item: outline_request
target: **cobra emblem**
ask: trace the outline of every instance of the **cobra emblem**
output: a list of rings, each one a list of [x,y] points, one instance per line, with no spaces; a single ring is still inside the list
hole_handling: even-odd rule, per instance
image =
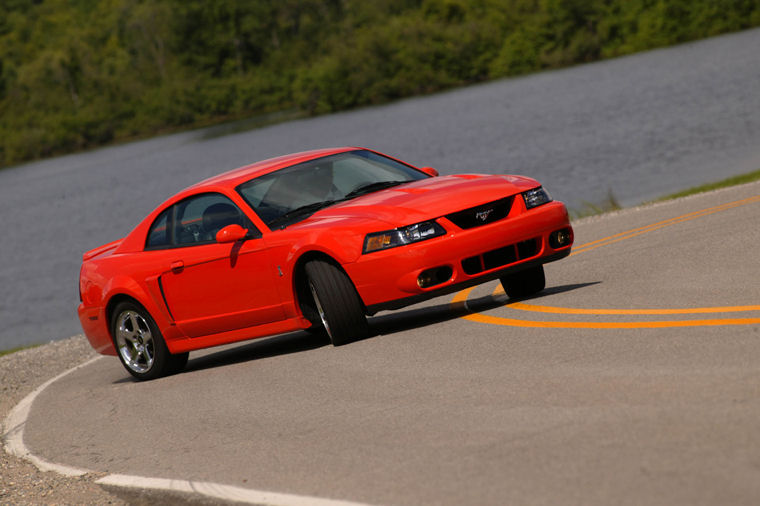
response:
[[[475,218],[481,221],[481,222],[485,222],[489,216],[493,211],[493,209],[487,209],[489,210],[480,211],[475,214]]]

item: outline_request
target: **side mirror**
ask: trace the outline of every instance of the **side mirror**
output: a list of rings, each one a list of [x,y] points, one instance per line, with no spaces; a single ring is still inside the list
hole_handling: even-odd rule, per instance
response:
[[[237,224],[231,224],[219,230],[215,236],[217,243],[230,243],[239,241],[245,239],[248,234],[248,230]]]
[[[433,177],[435,177],[439,175],[438,171],[435,169],[431,167],[423,167],[419,169],[419,170]]]

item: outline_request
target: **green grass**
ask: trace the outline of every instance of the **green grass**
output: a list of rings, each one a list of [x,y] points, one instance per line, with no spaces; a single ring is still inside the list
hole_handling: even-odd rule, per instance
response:
[[[590,216],[598,215],[622,209],[616,197],[611,189],[609,189],[607,198],[603,202],[596,204],[585,201],[582,202],[582,206],[578,209],[573,208],[569,209],[569,213],[573,221]]]
[[[33,345],[22,346],[5,350],[0,350],[0,357],[6,355],[14,353],[22,350],[34,348],[42,345],[38,344],[35,344]]]
[[[760,180],[760,170],[752,172],[697,186],[658,198],[652,201],[646,202],[644,204],[666,201],[728,187],[735,186]],[[622,209],[617,200],[612,190],[609,189],[607,198],[602,202],[598,204],[587,202],[583,202],[579,209],[572,208],[568,210],[573,221],[583,218],[603,214]]]
[[[760,169],[746,174],[735,176],[719,181],[698,186],[665,196],[655,200],[655,202],[665,201],[714,190],[739,185],[760,180]]]

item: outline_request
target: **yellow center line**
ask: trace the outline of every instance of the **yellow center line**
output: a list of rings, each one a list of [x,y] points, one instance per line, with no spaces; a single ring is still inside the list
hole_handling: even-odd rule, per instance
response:
[[[527,304],[519,302],[515,302],[506,305],[507,308],[524,311],[558,314],[593,315],[658,315],[691,314],[728,313],[739,312],[760,311],[760,305],[750,306],[736,306],[714,307],[671,309],[588,309],[555,307]]]
[[[681,327],[747,325],[760,324],[760,318],[732,318],[665,321],[611,322],[534,321],[486,315],[470,309],[467,305],[467,300],[474,287],[456,293],[451,303],[464,305],[471,313],[461,318],[468,320],[488,324],[535,328],[633,329],[642,328],[668,328]],[[506,305],[509,309],[534,312],[575,315],[658,315],[726,313],[760,311],[760,305],[667,309],[592,309],[555,307],[529,304],[521,302],[514,302]],[[610,236],[577,246],[571,256],[641,235],[659,229],[741,206],[760,201],[760,194],[748,198],[696,211]],[[504,294],[503,289],[499,285],[493,292],[494,297]]]
[[[536,328],[585,329],[649,329],[706,326],[724,326],[755,325],[760,324],[760,318],[730,319],[694,320],[672,321],[652,321],[630,322],[595,322],[547,321],[535,321],[498,317],[477,313],[473,313],[462,317],[464,319],[486,324],[519,327]]]
[[[486,324],[519,327],[536,328],[593,329],[644,329],[708,326],[727,326],[760,324],[760,318],[703,319],[699,320],[653,321],[625,322],[553,321],[535,321],[509,318],[487,315],[473,311],[467,305],[467,300],[474,287],[458,292],[451,303],[456,304],[463,304],[471,313],[462,317],[467,320]],[[609,313],[613,314],[628,314],[626,313]],[[596,314],[608,314],[606,313],[592,313]],[[668,314],[666,313],[652,313],[656,314]],[[640,314],[650,314],[648,313],[636,313]]]
[[[611,244],[669,226],[682,223],[688,221],[752,203],[760,201],[760,195],[689,213],[683,215],[658,222],[646,226],[633,229],[577,246],[571,254],[571,256],[598,248],[599,247]]]
[[[535,312],[557,314],[600,315],[660,315],[683,314],[699,314],[722,313],[743,312],[760,311],[760,305],[727,306],[715,307],[666,309],[601,309],[569,308],[529,304],[522,302],[512,302],[504,306],[511,309],[529,312]],[[497,297],[505,295],[504,288],[498,284],[492,293],[493,297]]]

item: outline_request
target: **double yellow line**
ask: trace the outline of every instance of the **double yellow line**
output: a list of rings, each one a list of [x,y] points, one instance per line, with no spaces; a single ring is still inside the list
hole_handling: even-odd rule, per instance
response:
[[[760,305],[711,307],[695,308],[667,309],[594,309],[566,308],[536,305],[528,304],[520,302],[515,302],[507,305],[509,308],[522,311],[561,314],[588,315],[663,315],[686,314],[707,314],[760,311]]]
[[[703,319],[699,320],[621,322],[579,322],[557,321],[534,321],[508,318],[486,315],[470,310],[470,313],[462,318],[483,323],[521,327],[544,328],[626,329],[643,328],[664,328],[702,326],[718,326],[760,324],[760,318]],[[534,312],[575,315],[654,315],[727,313],[760,311],[760,305],[731,306],[675,309],[586,309],[553,307],[514,302],[505,306],[511,309]],[[760,202],[760,195],[696,211],[641,227],[633,229],[577,246],[571,256],[638,236],[666,227],[756,202]],[[462,304],[467,308],[467,299],[474,288],[470,288],[456,294],[451,304]],[[493,295],[503,295],[503,290],[499,285]]]
[[[642,227],[633,229],[623,232],[578,246],[576,246],[570,256],[575,255],[631,238],[669,226],[681,223],[741,206],[760,201],[760,195],[689,213],[679,216],[658,222]]]

